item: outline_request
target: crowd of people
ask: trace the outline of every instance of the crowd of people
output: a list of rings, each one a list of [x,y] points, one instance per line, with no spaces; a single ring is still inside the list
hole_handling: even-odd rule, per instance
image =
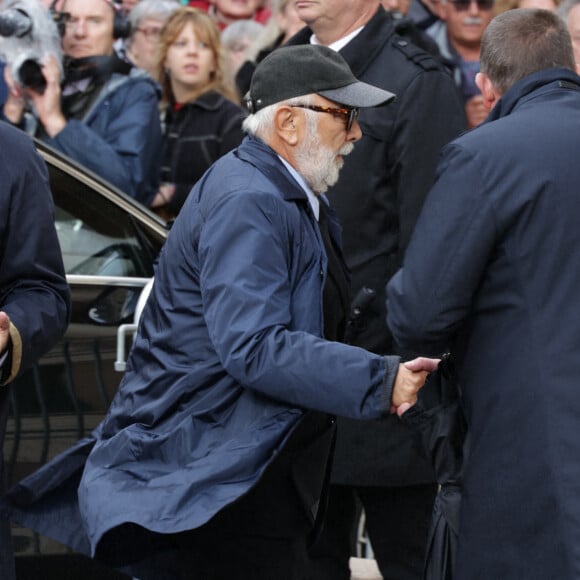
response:
[[[228,0],[134,0],[126,3],[114,0],[41,0],[46,8],[60,17],[53,31],[62,37],[62,62],[42,62],[48,85],[41,93],[22,85],[7,65],[0,86],[0,117],[43,140],[105,178],[120,189],[168,219],[175,218],[189,190],[211,164],[242,141],[241,119],[247,112],[243,101],[255,66],[271,51],[287,42],[309,23],[307,14],[295,2],[259,0],[236,2]],[[537,0],[524,0],[516,5],[494,0],[442,0],[438,2],[415,0],[411,2],[382,2],[398,36],[427,52],[451,74],[464,108],[463,129],[478,126],[488,114],[474,79],[479,70],[479,52],[483,32],[494,15],[515,7],[538,7],[556,10],[567,21],[576,51],[580,53],[574,0],[547,4]],[[168,21],[175,11],[183,15],[172,22],[197,21],[195,34],[212,41],[195,39],[187,45]],[[341,22],[324,6],[325,18],[318,23],[342,35]],[[357,8],[350,5],[341,7],[348,19],[365,24]],[[4,0],[3,7],[26,5],[40,0]],[[167,54],[179,54],[178,70],[167,64]],[[182,153],[191,157],[194,166],[184,168]],[[451,136],[456,127],[454,118],[448,116]],[[193,15],[195,10],[207,15],[207,19]],[[304,36],[302,42],[316,42]]]
[[[354,535],[362,512],[374,555],[384,580],[422,580],[435,499],[444,487],[421,440],[401,418],[409,408],[436,409],[441,393],[434,387],[420,391],[428,376],[436,374],[440,357],[450,353],[469,434],[458,551],[452,556],[453,580],[578,578],[575,543],[562,539],[567,529],[574,540],[576,515],[567,515],[576,467],[561,470],[551,459],[566,460],[557,445],[573,448],[570,381],[580,325],[563,333],[552,320],[580,318],[571,298],[575,275],[574,178],[565,174],[559,142],[571,153],[579,143],[573,130],[565,139],[562,112],[574,119],[580,88],[574,62],[580,62],[580,0],[383,0],[244,0],[43,0],[47,34],[59,39],[59,52],[41,56],[42,84],[28,86],[4,51],[0,118],[69,156],[174,224],[156,268],[155,281],[117,397],[93,436],[68,452],[85,457],[79,473],[63,473],[60,457],[32,477],[39,494],[26,505],[5,505],[15,519],[53,537],[62,538],[51,517],[37,524],[44,509],[74,515],[67,525],[78,530],[76,548],[142,579],[203,577],[209,580],[349,580]],[[0,287],[0,380],[7,383],[21,370],[17,354],[31,320],[19,321],[9,302],[14,285],[2,270]],[[45,317],[58,319],[54,331],[30,351],[23,369],[62,331],[68,305],[59,262],[52,256],[59,302]],[[519,457],[538,509],[515,508],[520,491],[515,459]],[[33,39],[37,0],[3,0],[0,11],[17,8],[32,17],[32,29],[16,42]],[[540,347],[562,334],[561,349],[571,356],[560,364],[554,348],[542,371]],[[548,389],[553,386],[562,420],[554,431]],[[60,472],[63,487],[78,479],[74,495],[54,495]],[[534,463],[533,445],[549,445],[551,456]],[[551,260],[557,251],[569,274],[561,281]],[[531,392],[530,401],[511,410],[519,390]],[[1,138],[20,144],[23,135],[10,128]],[[512,440],[512,423],[528,437]],[[0,434],[8,411],[1,399]],[[494,457],[501,461],[502,474],[494,473]],[[0,549],[0,567],[10,560]]]

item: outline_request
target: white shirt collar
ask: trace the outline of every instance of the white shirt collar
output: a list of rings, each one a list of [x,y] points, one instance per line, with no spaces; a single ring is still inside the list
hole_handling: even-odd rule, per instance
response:
[[[346,36],[328,45],[328,47],[338,52],[343,48],[364,29],[363,25]],[[310,38],[310,43],[313,44],[319,45],[321,44],[313,33]]]

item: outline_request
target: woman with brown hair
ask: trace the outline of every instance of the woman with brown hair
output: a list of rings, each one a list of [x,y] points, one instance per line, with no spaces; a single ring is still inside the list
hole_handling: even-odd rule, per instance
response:
[[[164,144],[161,171],[161,188],[150,206],[167,217],[176,217],[193,186],[214,161],[238,145],[243,137],[241,125],[246,112],[236,103],[237,97],[225,74],[219,30],[209,15],[194,8],[184,7],[175,11],[167,21],[161,33],[158,66],[158,79],[163,89],[162,114],[164,129]]]

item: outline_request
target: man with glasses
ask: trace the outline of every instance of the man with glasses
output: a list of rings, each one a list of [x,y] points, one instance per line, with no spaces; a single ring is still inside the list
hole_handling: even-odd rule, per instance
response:
[[[339,54],[327,48],[304,46],[277,49],[257,66],[247,99],[250,113],[243,126],[249,134],[238,148],[216,162],[193,188],[170,233],[157,266],[155,281],[141,320],[124,379],[106,418],[95,432],[96,441],[80,443],[91,448],[78,490],[79,508],[94,556],[117,566],[130,566],[138,579],[201,578],[205,580],[305,580],[308,540],[324,511],[324,498],[337,414],[372,420],[414,401],[427,373],[435,369],[439,361],[421,358],[401,365],[399,357],[375,355],[359,348],[334,342],[344,332],[349,306],[348,274],[342,260],[339,227],[323,193],[337,180],[344,160],[361,136],[356,109],[391,102],[393,94],[357,80]],[[44,522],[57,537],[71,538],[68,519],[53,517]],[[51,483],[57,470],[51,463],[45,470]]]
[[[130,25],[130,37],[124,41],[125,56],[136,66],[146,71],[155,79],[156,74],[157,60],[161,31],[165,23],[172,13],[181,6],[177,0],[141,0],[130,12],[128,18]]]
[[[360,110],[359,123],[362,135],[352,154],[345,158],[340,181],[329,189],[329,199],[342,224],[345,259],[352,276],[353,314],[342,340],[380,354],[393,353],[392,340],[385,322],[384,286],[398,268],[425,196],[432,183],[440,149],[466,127],[463,107],[452,78],[432,56],[397,34],[394,19],[374,0],[296,0],[297,15],[309,25],[289,40],[290,45],[325,45],[341,54],[361,80],[392,90],[397,96],[392,105]],[[354,553],[353,539],[356,533],[361,501],[365,510],[367,528],[378,564],[384,578],[391,580],[420,580],[436,485],[433,470],[412,433],[394,416],[371,422],[339,418],[327,523],[312,553],[311,579],[316,580],[346,580],[350,578],[349,559]]]
[[[129,195],[148,205],[157,192],[159,184],[159,163],[161,147],[161,131],[158,110],[158,87],[146,73],[119,59],[114,52],[114,39],[127,33],[128,27],[113,0],[66,0],[62,5],[64,26],[62,41],[65,77],[61,84],[61,66],[53,56],[43,63],[43,71],[46,87],[43,91],[20,87],[10,78],[6,78],[11,90],[4,107],[4,117],[90,169]]]
[[[472,128],[480,124],[485,118],[488,112],[483,103],[483,98],[475,82],[475,77],[479,70],[479,57],[482,35],[494,15],[494,0],[441,0],[439,7],[440,21],[427,30],[437,43],[442,56],[448,60],[454,68],[453,75],[464,103],[467,120],[467,127]]]

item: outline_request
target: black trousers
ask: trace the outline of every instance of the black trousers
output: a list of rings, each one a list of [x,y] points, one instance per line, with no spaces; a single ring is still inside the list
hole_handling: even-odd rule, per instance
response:
[[[354,545],[361,506],[365,509],[366,527],[379,568],[385,580],[422,580],[427,538],[433,504],[437,489],[436,484],[423,485],[395,488],[389,487],[358,487],[330,485],[328,506],[321,535],[309,551],[310,563],[309,580],[350,580],[349,559],[354,553]]]
[[[222,530],[218,527],[204,526],[204,528],[183,534],[178,541],[181,554],[185,555],[183,561],[182,580],[305,580],[308,562],[306,540],[307,533],[297,538],[277,538],[269,536],[246,535],[241,531],[237,534]]]
[[[308,568],[308,546],[317,528],[316,523],[320,504],[325,502],[324,486],[330,475],[330,457],[335,435],[334,418],[324,414],[311,411],[306,413],[275,461],[270,465],[256,485],[243,497],[217,514],[212,520],[200,528],[173,535],[182,563],[182,578],[196,580],[306,580]]]

